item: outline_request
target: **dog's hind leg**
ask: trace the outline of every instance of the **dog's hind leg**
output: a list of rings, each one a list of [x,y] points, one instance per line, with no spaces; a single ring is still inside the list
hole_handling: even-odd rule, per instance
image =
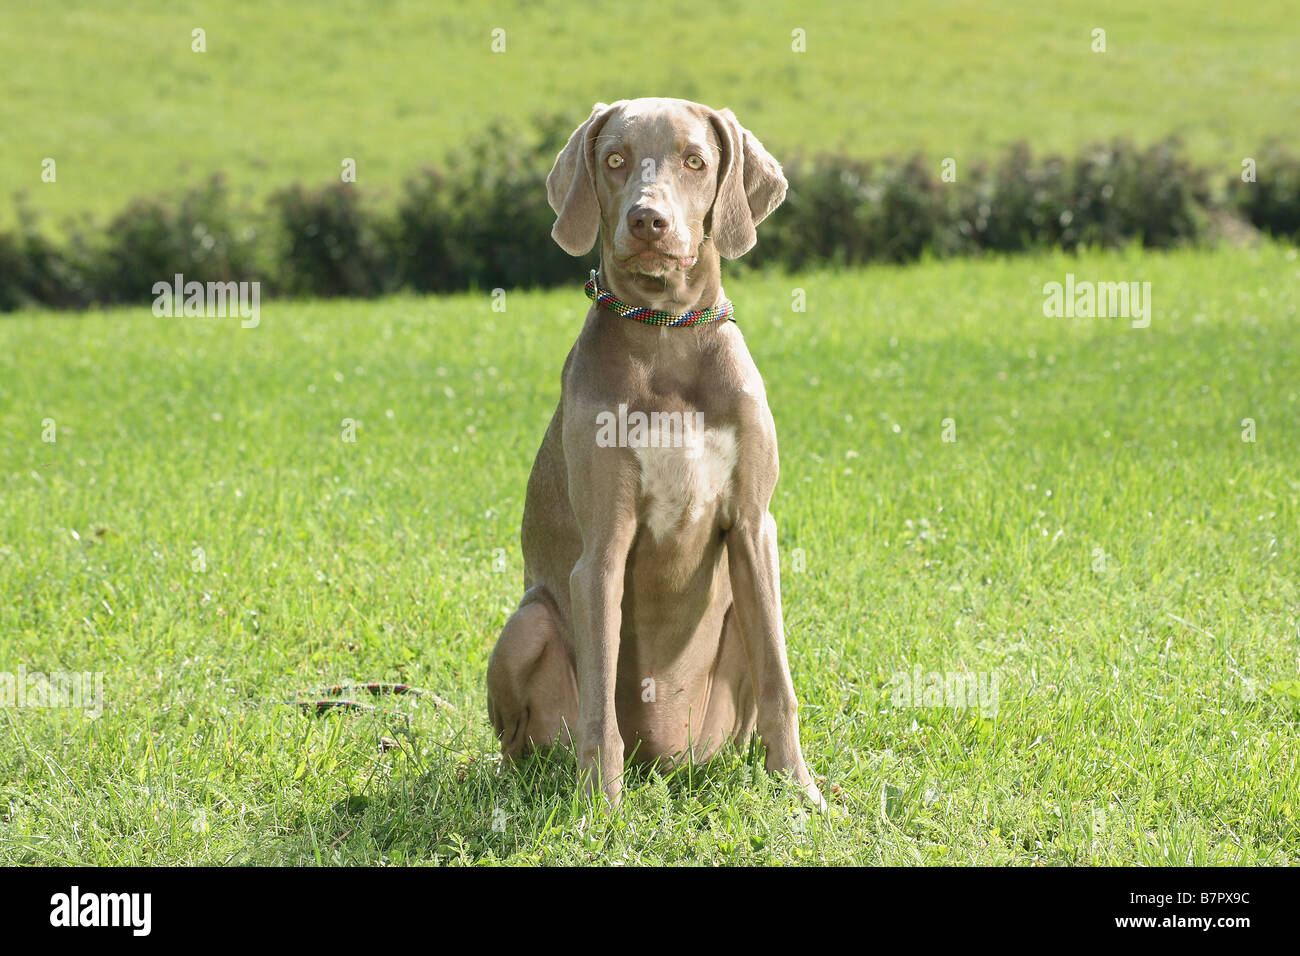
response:
[[[577,725],[577,685],[574,663],[561,638],[558,615],[548,594],[539,587],[529,592],[504,627],[490,658],[487,675],[488,712],[506,758],[515,759],[528,753],[536,746],[546,746],[556,743],[571,745],[571,729]]]

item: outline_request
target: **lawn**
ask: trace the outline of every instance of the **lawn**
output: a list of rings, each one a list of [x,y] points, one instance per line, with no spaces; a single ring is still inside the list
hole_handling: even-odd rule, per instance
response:
[[[256,329],[232,319],[157,319],[145,308],[74,314],[22,312],[0,323],[0,670],[102,672],[104,712],[0,708],[0,863],[655,863],[1118,864],[1295,863],[1300,852],[1300,673],[1300,283],[1297,251],[1267,244],[1252,249],[942,262],[790,277],[755,273],[727,285],[768,388],[781,440],[782,474],[773,506],[782,538],[786,625],[809,763],[832,803],[827,816],[808,815],[749,751],[666,776],[634,771],[621,814],[609,818],[574,797],[572,758],[560,753],[502,773],[483,706],[486,656],[522,589],[517,535],[528,468],[558,395],[559,369],[587,306],[579,288],[507,295],[507,312],[493,312],[489,295],[264,305]],[[1119,318],[1045,318],[1043,286],[1068,274],[1094,281],[1150,281],[1153,311],[1148,329]],[[284,701],[340,680],[404,681],[442,698],[376,698],[379,710],[306,716]],[[996,678],[997,706],[983,710],[899,702],[896,674]],[[806,292],[807,312],[792,312],[795,288]]]
[[[131,196],[192,186],[214,171],[226,171],[239,192],[258,202],[279,185],[338,181],[344,157],[357,161],[357,182],[383,201],[395,200],[407,175],[501,120],[523,129],[539,116],[557,116],[574,126],[597,100],[670,94],[730,108],[780,157],[825,151],[871,157],[922,151],[934,161],[987,159],[1006,143],[1025,138],[1038,150],[1072,151],[1090,141],[1127,135],[1143,143],[1178,132],[1192,156],[1233,177],[1267,138],[1292,136],[1300,112],[1300,29],[1288,0],[1225,5],[1217,0],[1010,2],[974,5],[953,0],[904,3],[745,1],[715,6],[672,0],[654,6],[652,31],[643,12],[573,0],[542,4],[491,2],[435,8],[420,0],[331,0],[304,7],[289,1],[185,5],[155,0],[116,4],[6,0],[0,34],[0,226],[14,223],[10,196],[19,190],[52,231],[69,215],[116,213]],[[57,182],[41,182],[43,159],[55,159]],[[1106,30],[1106,53],[1093,53],[1093,29]],[[192,52],[194,29],[204,29],[206,53]],[[493,30],[504,30],[504,51],[493,52]],[[801,29],[806,53],[791,50]]]

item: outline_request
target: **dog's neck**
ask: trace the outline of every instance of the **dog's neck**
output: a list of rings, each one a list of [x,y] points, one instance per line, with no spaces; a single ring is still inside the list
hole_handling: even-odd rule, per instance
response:
[[[706,239],[699,247],[695,264],[689,270],[675,270],[662,276],[649,276],[629,271],[618,264],[610,241],[602,241],[600,286],[613,292],[618,299],[632,306],[640,306],[677,315],[718,306],[724,298],[721,285],[720,256],[712,241]]]

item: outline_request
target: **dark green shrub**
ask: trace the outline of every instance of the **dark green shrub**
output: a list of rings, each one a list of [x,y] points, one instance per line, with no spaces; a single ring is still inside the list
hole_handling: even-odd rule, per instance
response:
[[[270,291],[322,296],[374,296],[402,287],[429,292],[578,283],[598,260],[597,253],[577,262],[548,239],[555,217],[546,200],[545,177],[569,130],[568,123],[551,119],[531,138],[494,126],[452,155],[446,166],[421,170],[408,181],[391,218],[375,213],[352,183],[309,190],[294,185],[273,195],[260,219],[233,209],[221,178],[175,198],[137,200],[110,222],[103,236],[89,241],[84,226],[58,247],[38,234],[33,217],[20,211],[21,231],[0,236],[0,310],[32,303],[77,307],[96,302],[147,301],[155,283],[183,273],[187,281],[265,281]],[[973,163],[959,170],[957,182],[942,182],[939,165],[914,157],[905,162],[865,161],[842,157],[792,158],[786,165],[788,199],[761,228],[762,240],[736,267],[775,265],[791,270],[989,251],[1003,253],[1042,247],[1115,246],[1134,241],[1161,248],[1198,237],[1209,203],[1205,172],[1180,158],[1174,141],[1139,148],[1123,140],[1091,147],[1072,161],[1050,156],[1037,160],[1025,144],[1016,144],[994,164]],[[1300,159],[1271,148],[1260,157],[1258,183],[1234,183],[1231,205],[1260,229],[1300,239]],[[248,222],[266,226],[266,240]]]
[[[1276,145],[1271,145],[1262,150],[1257,160],[1255,172],[1256,182],[1243,182],[1238,176],[1232,185],[1231,196],[1234,204],[1249,222],[1257,228],[1277,237],[1300,241],[1300,158]]]
[[[295,185],[274,194],[269,201],[278,219],[279,241],[275,285],[288,293],[315,296],[374,296],[393,289],[398,281],[389,231],[362,203],[357,185],[341,182],[311,191]]]
[[[74,236],[63,250],[35,231],[33,225],[21,232],[0,234],[0,312],[13,310],[28,305],[42,305],[63,308],[82,308],[94,301],[87,264],[78,236]]]
[[[1208,199],[1203,174],[1178,156],[1175,141],[1163,141],[1141,151],[1128,141],[1118,140],[1110,144],[1091,147],[1075,161],[1071,175],[1070,219],[1065,223],[1059,241],[1067,250],[1080,244],[1114,246],[1138,238],[1147,247],[1162,248],[1196,237],[1200,231],[1198,210]]]
[[[101,248],[91,254],[93,271],[89,291],[94,300],[106,303],[152,301],[152,286],[159,281],[171,282],[174,274],[182,274],[186,281],[245,281],[257,278],[255,264],[255,229],[239,224],[249,218],[230,208],[228,191],[222,177],[216,176],[203,186],[184,193],[177,202],[167,198],[136,199],[108,225]]]
[[[462,282],[458,272],[461,264],[452,258],[453,213],[444,176],[435,168],[427,167],[408,179],[397,209],[394,244],[401,284],[420,292],[444,292],[459,288]]]
[[[745,259],[754,265],[777,263],[792,270],[817,265],[853,265],[873,261],[903,262],[918,258],[924,250],[946,255],[971,248],[972,242],[961,233],[956,201],[956,185],[943,183],[934,168],[917,155],[905,162],[863,162],[837,157],[820,156],[809,162],[797,160],[784,167],[789,185],[786,201],[763,227],[761,242]]]
[[[869,219],[873,224],[870,232],[878,237],[880,257],[887,261],[902,262],[917,259],[923,251],[942,252],[951,242],[956,230],[949,197],[955,184],[942,184],[933,169],[917,155],[904,164],[883,166],[879,187],[879,201],[872,205]],[[942,236],[945,241],[941,244],[936,241]]]
[[[29,301],[59,308],[84,308],[95,301],[94,278],[92,272],[94,265],[83,244],[80,234],[76,234],[61,248],[43,236],[28,232],[22,239],[26,262],[26,284]]]
[[[0,233],[0,311],[12,311],[29,302],[25,282],[27,266],[25,254],[16,235],[10,232]]]
[[[550,285],[578,280],[599,258],[595,253],[585,262],[576,261],[548,239],[555,216],[547,201],[544,181],[560,145],[552,128],[531,140],[495,125],[451,157],[445,174],[428,168],[409,181],[397,214],[396,242],[405,283],[420,291],[447,291],[468,286],[483,289]]]
[[[873,231],[879,224],[872,218],[872,205],[880,199],[884,189],[873,181],[874,168],[866,162],[817,157],[810,161],[797,158],[786,165],[784,170],[789,186],[785,201],[762,226],[759,244],[739,262],[754,266],[776,263],[794,270],[814,265],[850,265],[877,259],[882,253],[887,239]]]
[[[1054,156],[1035,162],[1027,145],[1022,142],[1013,145],[991,173],[983,164],[975,164],[967,173],[967,188],[960,192],[958,227],[960,233],[980,248],[998,252],[1015,252],[1059,243],[1063,229],[1062,218],[1068,222],[1069,188],[1066,164]]]

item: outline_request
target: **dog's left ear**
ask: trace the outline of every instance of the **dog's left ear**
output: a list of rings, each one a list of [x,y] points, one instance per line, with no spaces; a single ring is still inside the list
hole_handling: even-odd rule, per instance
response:
[[[585,255],[596,243],[600,221],[600,212],[592,167],[594,140],[617,104],[596,103],[586,121],[573,132],[564,148],[560,151],[546,182],[548,201],[558,216],[552,230],[553,239],[568,253],[575,256]]]
[[[740,125],[731,109],[714,110],[710,118],[721,144],[722,159],[719,183],[711,214],[711,235],[721,256],[732,259],[740,257],[756,244],[756,226],[784,200],[788,185],[779,164],[753,135]]]

